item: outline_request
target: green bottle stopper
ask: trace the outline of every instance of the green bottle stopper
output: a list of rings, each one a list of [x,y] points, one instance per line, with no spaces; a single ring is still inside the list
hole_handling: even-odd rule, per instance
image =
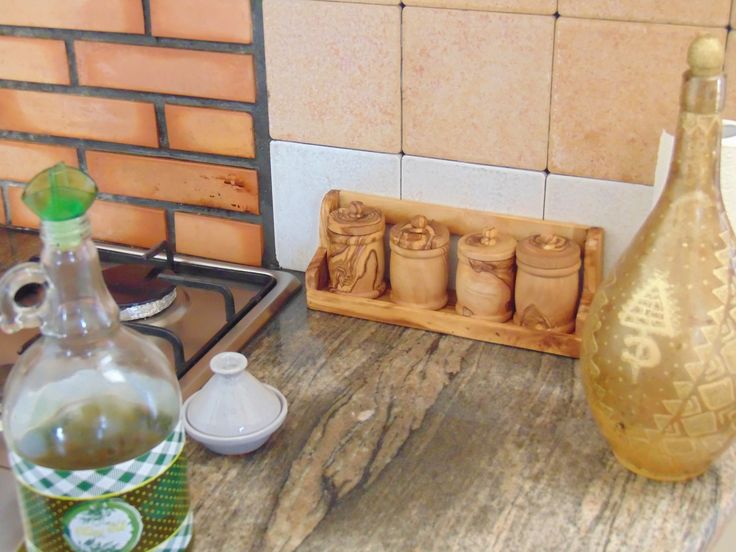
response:
[[[80,217],[88,210],[96,197],[98,190],[94,181],[82,171],[62,163],[58,163],[35,176],[27,185],[22,196],[22,200],[42,221],[57,222],[65,221]]]

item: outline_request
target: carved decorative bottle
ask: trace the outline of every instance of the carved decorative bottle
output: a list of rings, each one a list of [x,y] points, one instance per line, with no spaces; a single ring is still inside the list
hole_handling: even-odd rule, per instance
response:
[[[620,462],[627,468],[648,478],[671,481],[684,480],[700,475],[729,445],[736,434],[736,322],[735,239],[726,215],[719,189],[721,118],[725,95],[722,44],[712,36],[699,37],[691,46],[688,56],[690,68],[684,75],[675,152],[667,184],[659,202],[593,301],[583,336],[582,373],[586,394],[596,422]]]

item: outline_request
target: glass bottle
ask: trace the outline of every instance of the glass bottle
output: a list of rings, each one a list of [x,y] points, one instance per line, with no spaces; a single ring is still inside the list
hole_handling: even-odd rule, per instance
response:
[[[722,119],[726,80],[722,70],[724,57],[722,44],[713,36],[702,36],[692,43],[688,56],[690,68],[684,75],[674,157],[666,187],[658,203],[594,299],[583,334],[582,375],[587,398],[597,424],[621,464],[638,474],[654,479],[670,481],[685,480],[701,474],[729,445],[736,434],[736,287],[734,279],[735,239],[724,209],[719,184]]]
[[[39,263],[23,263],[8,271],[0,280],[0,326],[6,333],[39,326],[42,336],[19,357],[6,384],[3,425],[12,467],[16,479],[27,546],[28,551],[50,550],[95,551],[184,550],[191,539],[191,517],[187,487],[183,429],[180,423],[180,391],[174,372],[164,354],[147,339],[119,324],[119,310],[105,285],[86,212],[98,192],[93,181],[81,171],[59,164],[37,175],[24,190],[23,200],[41,219],[42,254]],[[18,289],[29,284],[39,284],[44,291],[41,302],[33,306],[19,306],[15,300]]]

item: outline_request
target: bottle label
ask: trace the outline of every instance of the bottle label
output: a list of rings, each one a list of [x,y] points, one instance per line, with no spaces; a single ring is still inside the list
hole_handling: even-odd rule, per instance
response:
[[[190,510],[186,472],[186,457],[183,453],[185,438],[180,422],[173,432],[155,448],[136,458],[113,466],[91,470],[56,470],[36,465],[11,451],[10,456],[11,466],[18,482],[22,516],[25,528],[26,546],[29,552],[140,552],[144,551],[173,552],[186,550],[192,535],[192,514]]]

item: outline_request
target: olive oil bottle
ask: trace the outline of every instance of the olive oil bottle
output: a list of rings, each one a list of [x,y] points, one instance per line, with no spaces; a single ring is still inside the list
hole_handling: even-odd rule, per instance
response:
[[[16,479],[27,550],[90,552],[185,551],[192,537],[192,517],[189,505],[183,431],[180,421],[181,396],[174,372],[164,354],[151,342],[120,324],[118,307],[105,286],[96,248],[90,238],[90,226],[86,213],[98,193],[95,184],[84,172],[59,164],[37,175],[26,187],[22,201],[41,218],[42,255],[39,263],[24,263],[8,271],[0,281],[0,327],[7,332],[39,326],[42,336],[20,356],[6,385],[3,423],[12,468]],[[29,284],[43,285],[44,297],[37,306],[20,306],[14,301],[19,288]]]

